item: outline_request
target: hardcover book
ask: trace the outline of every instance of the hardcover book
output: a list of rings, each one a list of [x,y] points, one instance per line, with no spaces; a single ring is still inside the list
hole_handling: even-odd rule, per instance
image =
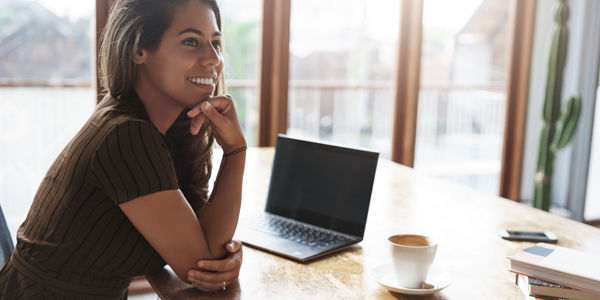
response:
[[[596,300],[600,299],[600,295],[591,293],[586,291],[574,289],[558,284],[553,283],[536,278],[529,277],[528,280],[530,293],[532,296],[544,298],[544,296],[548,296],[557,298],[561,298],[583,300]]]
[[[600,298],[600,255],[584,252],[549,244],[539,243],[537,245],[524,249],[509,257],[510,263],[510,271],[568,287],[585,291],[598,295],[596,298]]]
[[[515,282],[519,290],[523,296],[525,300],[572,300],[574,299],[569,299],[550,296],[539,295],[535,295],[531,293],[530,285],[528,283],[528,277],[524,275],[520,274],[516,274],[516,282]]]

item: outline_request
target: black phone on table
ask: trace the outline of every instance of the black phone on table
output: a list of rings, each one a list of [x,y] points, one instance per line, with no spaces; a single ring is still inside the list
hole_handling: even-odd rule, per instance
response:
[[[499,235],[504,239],[514,241],[542,242],[551,243],[557,243],[558,239],[556,235],[552,232],[548,231],[528,231],[512,230],[504,229],[499,232]]]

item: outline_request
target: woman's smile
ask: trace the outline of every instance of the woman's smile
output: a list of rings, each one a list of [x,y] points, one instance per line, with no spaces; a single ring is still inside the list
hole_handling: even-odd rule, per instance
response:
[[[191,84],[206,91],[206,92],[211,93],[214,91],[216,84],[216,78],[212,76],[208,77],[204,76],[198,76],[196,77],[187,77],[186,80]]]

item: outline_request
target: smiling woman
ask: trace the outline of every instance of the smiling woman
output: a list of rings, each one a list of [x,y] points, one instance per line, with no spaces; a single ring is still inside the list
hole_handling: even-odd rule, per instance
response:
[[[181,279],[205,291],[222,289],[236,281],[241,264],[240,243],[230,241],[236,228],[239,212],[246,145],[231,97],[223,94],[220,12],[214,0],[117,0],[103,34],[99,65],[102,84],[106,94],[88,121],[57,158],[40,185],[26,220],[18,231],[15,252],[0,274],[0,298],[44,299],[48,298],[125,299],[129,282],[134,276],[149,274],[169,264]],[[214,140],[224,149],[224,155],[212,194],[208,197],[208,178],[211,171],[211,147]]]

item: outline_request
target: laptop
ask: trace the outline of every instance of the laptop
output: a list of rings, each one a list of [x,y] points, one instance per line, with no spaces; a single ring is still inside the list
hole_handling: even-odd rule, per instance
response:
[[[241,219],[237,236],[246,245],[273,253],[284,257],[303,262],[337,251],[362,241],[364,234],[379,153],[372,151],[298,139],[279,134],[277,141],[266,207],[263,213]]]

